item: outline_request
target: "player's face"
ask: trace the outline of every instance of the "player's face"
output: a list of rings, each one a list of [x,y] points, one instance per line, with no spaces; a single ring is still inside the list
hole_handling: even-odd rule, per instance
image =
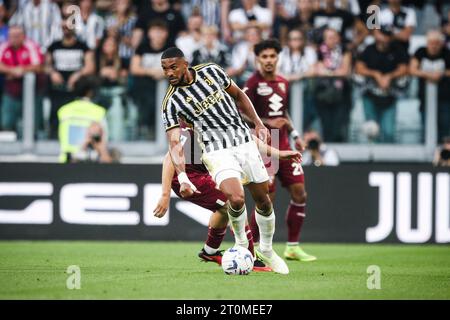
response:
[[[185,59],[179,58],[170,58],[166,59],[162,59],[161,61],[161,65],[165,76],[167,78],[171,85],[176,85],[180,84],[183,80],[187,67],[187,62]]]
[[[275,49],[271,48],[269,48],[260,52],[260,53],[257,58],[258,63],[260,64],[261,68],[264,73],[274,73],[276,70],[276,68],[278,60],[278,54]]]

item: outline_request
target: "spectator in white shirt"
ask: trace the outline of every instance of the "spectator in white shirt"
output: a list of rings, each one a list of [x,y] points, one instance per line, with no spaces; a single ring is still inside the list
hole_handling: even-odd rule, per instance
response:
[[[256,26],[248,26],[245,32],[245,40],[242,41],[235,45],[232,51],[232,65],[227,71],[230,77],[236,77],[236,81],[239,86],[244,84],[251,75],[256,69],[255,60],[255,56],[253,50],[254,46],[261,41],[261,29]]]
[[[194,11],[192,15],[189,17],[187,25],[188,31],[187,33],[182,35],[178,37],[175,43],[178,48],[182,48],[186,58],[190,64],[193,58],[193,52],[200,48],[202,44],[202,34],[201,32],[203,24],[203,20],[202,16]]]
[[[306,45],[306,38],[304,32],[295,28],[288,33],[288,45],[284,47],[280,54],[279,71],[288,81],[295,81],[307,77],[312,77],[315,73],[315,66],[317,62],[317,54],[315,49]]]
[[[235,9],[230,11],[229,17],[229,21],[231,28],[233,32],[233,38],[237,41],[242,39],[244,35],[244,32],[248,26],[257,26],[261,29],[263,34],[263,38],[266,38],[270,36],[270,31],[272,24],[273,20],[273,16],[271,10],[262,7],[258,4],[258,0],[241,0],[242,8]]]

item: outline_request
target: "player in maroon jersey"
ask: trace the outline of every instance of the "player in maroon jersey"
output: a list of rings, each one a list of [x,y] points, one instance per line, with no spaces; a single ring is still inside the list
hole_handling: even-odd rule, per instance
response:
[[[243,91],[247,94],[255,107],[256,112],[268,129],[279,129],[279,150],[291,150],[289,138],[293,139],[296,149],[301,152],[304,150],[304,145],[288,114],[289,98],[289,82],[277,74],[277,64],[281,46],[277,40],[272,39],[262,41],[253,48],[259,68],[248,80]],[[288,229],[288,240],[284,255],[286,259],[305,261],[313,261],[317,258],[304,252],[299,246],[300,233],[305,216],[306,202],[306,196],[304,174],[300,163],[292,160],[280,160],[278,172],[274,172],[270,163],[265,163],[271,177],[269,191],[272,202],[275,196],[275,183],[274,174],[278,177],[282,185],[290,193],[291,199],[286,215],[286,221]],[[258,227],[254,218],[255,212],[253,211],[250,226],[256,242],[259,234]]]
[[[162,180],[162,195],[154,211],[156,217],[160,217],[164,216],[169,206],[171,188],[180,198],[184,198],[189,201],[213,212],[210,219],[207,238],[203,248],[198,255],[203,261],[221,263],[222,254],[219,250],[220,245],[225,235],[228,222],[227,205],[226,207],[227,198],[221,191],[216,188],[216,184],[203,164],[200,159],[200,151],[197,144],[190,142],[194,141],[194,134],[192,129],[188,127],[185,123],[181,122],[182,132],[181,139],[185,152],[190,154],[185,154],[186,162],[186,172],[190,180],[198,188],[191,196],[187,197],[180,194],[180,186],[175,169],[168,153],[163,161]],[[261,141],[256,142],[261,153],[278,158],[285,159],[294,159],[298,162],[302,154],[297,152],[289,151],[280,151],[265,145]],[[271,268],[265,266],[263,262],[255,259],[254,271],[271,271]],[[248,249],[254,254],[253,238],[249,226],[246,224],[246,232],[249,243]]]

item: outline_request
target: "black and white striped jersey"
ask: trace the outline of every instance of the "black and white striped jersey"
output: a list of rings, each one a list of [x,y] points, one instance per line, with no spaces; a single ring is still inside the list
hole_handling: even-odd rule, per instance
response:
[[[232,81],[223,69],[219,66],[213,63],[207,63],[190,68],[194,71],[194,79],[190,84],[183,86],[174,86],[170,85],[164,98],[162,105],[162,115],[164,124],[166,131],[179,126],[179,120],[180,118],[192,125],[195,131],[199,134],[200,142],[202,149],[206,153],[239,145],[248,142],[252,140],[250,129],[241,116],[233,98],[225,91],[232,83]]]

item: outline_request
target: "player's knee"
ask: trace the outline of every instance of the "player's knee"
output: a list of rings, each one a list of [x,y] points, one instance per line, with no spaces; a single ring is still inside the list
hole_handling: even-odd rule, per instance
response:
[[[245,204],[245,199],[244,194],[238,193],[234,194],[231,194],[228,198],[230,205],[234,210],[240,210]]]
[[[293,202],[300,204],[306,203],[307,197],[307,195],[306,191],[302,190],[292,194],[292,198]]]
[[[255,200],[258,213],[262,214],[263,215],[270,215],[270,214],[272,211],[272,203],[269,197],[267,196],[260,201],[256,201]]]

